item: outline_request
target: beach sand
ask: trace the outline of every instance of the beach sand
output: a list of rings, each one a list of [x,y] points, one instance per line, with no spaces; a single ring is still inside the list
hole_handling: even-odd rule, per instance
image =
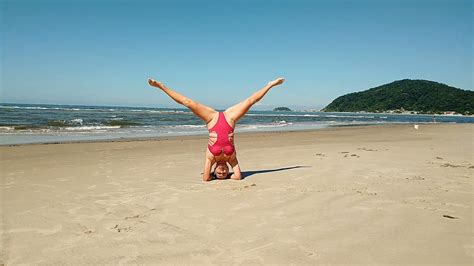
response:
[[[473,193],[473,124],[422,124],[416,131],[412,124],[398,125],[330,128],[312,131],[238,134],[235,139],[238,156],[245,179],[202,182],[201,176],[207,139],[203,136],[134,141],[0,146],[1,192],[1,233],[0,264],[125,264],[365,264],[472,264],[474,260]]]

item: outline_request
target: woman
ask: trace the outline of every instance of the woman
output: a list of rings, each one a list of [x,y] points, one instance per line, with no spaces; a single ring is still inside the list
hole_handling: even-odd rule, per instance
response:
[[[214,109],[194,101],[170,89],[163,84],[152,79],[148,79],[148,83],[152,86],[160,89],[175,101],[180,104],[188,108],[195,114],[205,122],[209,131],[209,139],[203,174],[203,181],[209,181],[212,179],[211,170],[215,163],[214,176],[218,179],[224,179],[229,178],[229,169],[228,164],[232,167],[233,173],[230,177],[232,179],[241,180],[241,171],[238,162],[234,145],[234,128],[239,119],[244,116],[255,103],[261,100],[266,93],[273,87],[281,84],[285,81],[282,77],[270,82],[263,88],[245,100],[227,109],[223,112],[218,112]]]

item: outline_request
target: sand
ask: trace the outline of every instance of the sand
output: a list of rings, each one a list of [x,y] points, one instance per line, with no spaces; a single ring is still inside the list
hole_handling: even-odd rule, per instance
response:
[[[421,125],[418,131],[410,124],[379,126],[330,128],[316,131],[242,134],[236,136],[236,148],[245,179],[202,182],[201,175],[207,141],[205,136],[133,141],[0,146],[1,192],[1,233],[0,264],[222,264],[388,264],[472,264],[474,260],[473,193],[473,125],[447,124]]]

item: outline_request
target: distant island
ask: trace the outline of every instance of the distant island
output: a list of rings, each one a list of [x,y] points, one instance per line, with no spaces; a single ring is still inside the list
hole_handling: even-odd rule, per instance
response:
[[[290,112],[293,111],[289,108],[285,107],[276,107],[278,108],[274,108],[273,111],[286,111]]]
[[[320,111],[331,112],[377,112],[400,113],[448,114],[474,114],[474,92],[453,87],[437,82],[425,80],[416,80],[404,79],[359,92],[352,93],[341,96],[337,98]]]

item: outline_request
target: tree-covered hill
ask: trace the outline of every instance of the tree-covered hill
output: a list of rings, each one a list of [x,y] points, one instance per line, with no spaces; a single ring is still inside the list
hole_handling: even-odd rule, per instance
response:
[[[290,108],[286,107],[276,107],[278,108],[274,108],[273,111],[288,111],[288,112],[292,111]]]
[[[382,112],[390,110],[404,110],[417,111],[421,113],[440,113],[448,111],[453,111],[464,114],[474,114],[474,92],[460,89],[436,82],[425,80],[416,80],[404,79],[363,91],[344,95],[337,98],[322,110],[324,111],[347,112],[365,111],[370,112]]]

